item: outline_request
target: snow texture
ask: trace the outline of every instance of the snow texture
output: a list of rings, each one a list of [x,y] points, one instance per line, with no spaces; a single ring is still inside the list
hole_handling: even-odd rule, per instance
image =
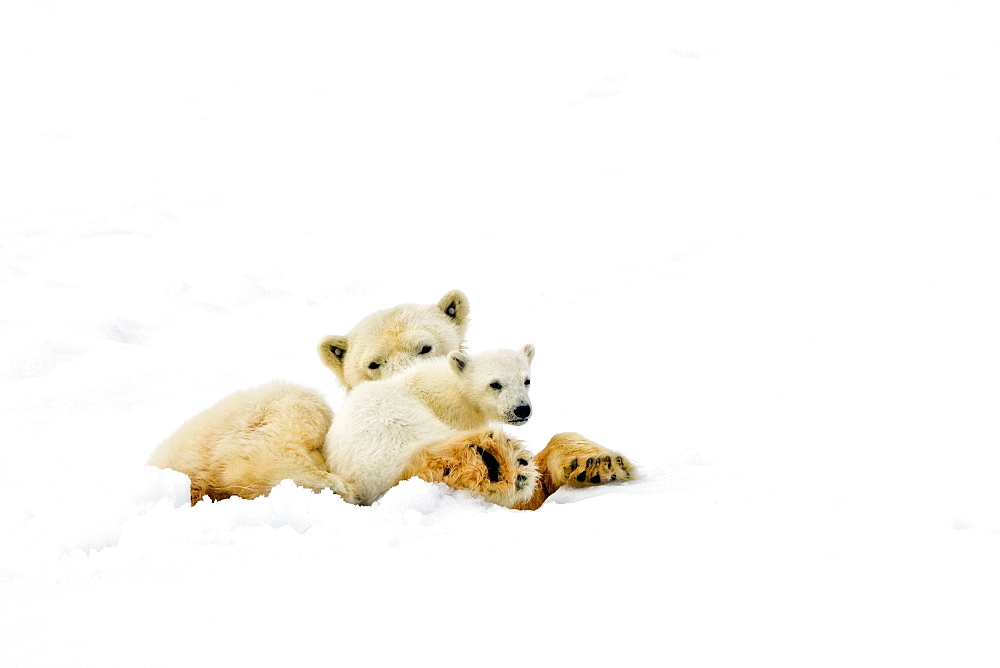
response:
[[[0,666],[363,665],[599,665],[614,660],[642,666],[996,666],[1000,659],[1000,221],[1000,10],[995,2],[862,3],[244,2],[206,0],[157,3],[6,0],[0,17]],[[455,287],[471,297],[470,349],[535,344],[532,422],[514,431],[537,452],[554,432],[576,430],[642,464],[643,479],[584,491],[561,490],[537,512],[513,512],[420,480],[405,481],[370,508],[282,484],[267,498],[188,505],[185,476],[143,466],[151,450],[185,419],[232,391],[281,378],[320,388],[335,408],[344,398],[313,348],[373,310],[405,302],[431,303]]]

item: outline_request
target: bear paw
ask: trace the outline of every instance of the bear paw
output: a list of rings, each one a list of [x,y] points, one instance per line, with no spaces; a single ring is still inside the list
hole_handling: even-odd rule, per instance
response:
[[[422,451],[404,474],[405,478],[415,476],[433,482],[442,482],[453,488],[466,490],[498,505],[512,507],[530,498],[534,492],[538,476],[531,454],[523,448],[522,442],[512,438],[499,429],[477,432],[464,432],[429,447]]]
[[[563,466],[563,474],[567,484],[573,486],[580,486],[595,485],[622,480],[629,480],[632,476],[629,462],[620,454],[609,451],[595,453],[583,460],[579,457],[574,457]]]
[[[629,480],[635,477],[634,467],[630,461],[620,453],[606,449],[594,442],[576,433],[562,433],[552,437],[548,445],[538,456],[540,468],[551,477],[554,489],[562,485],[579,486],[588,486]]]

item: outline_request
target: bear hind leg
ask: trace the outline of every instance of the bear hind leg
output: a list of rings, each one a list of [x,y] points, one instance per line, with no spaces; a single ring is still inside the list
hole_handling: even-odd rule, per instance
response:
[[[533,510],[538,508],[547,497],[563,486],[584,487],[633,479],[636,475],[634,466],[626,457],[617,452],[609,450],[577,433],[567,432],[554,435],[547,445],[535,458],[540,478],[538,487],[531,500],[519,506],[520,509]]]
[[[515,507],[529,499],[535,491],[538,475],[531,455],[519,441],[511,438],[501,430],[486,430],[460,433],[427,447],[417,454],[402,474],[402,480],[415,476],[430,482],[442,482],[453,488],[466,490],[498,505]]]

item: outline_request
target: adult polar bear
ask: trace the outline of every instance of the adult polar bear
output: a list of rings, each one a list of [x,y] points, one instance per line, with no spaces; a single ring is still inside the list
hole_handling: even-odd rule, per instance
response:
[[[330,467],[322,451],[334,415],[319,392],[289,383],[278,382],[230,395],[185,423],[155,450],[148,464],[180,471],[191,477],[191,504],[207,497],[216,501],[234,496],[253,498],[266,494],[282,480],[289,479],[301,486],[317,490],[329,488],[351,503],[360,502],[354,487]],[[534,460],[539,478],[532,497],[525,502],[517,484],[521,459],[531,460],[520,444],[500,432],[482,431],[478,433],[460,433],[420,450],[401,475],[441,482],[476,493],[493,502],[525,509],[536,508],[561,485],[589,485],[630,478],[632,466],[624,457],[574,433],[557,434]],[[350,393],[358,383],[388,377],[416,359],[445,356],[462,348],[469,310],[468,298],[458,290],[449,292],[435,305],[406,304],[371,314],[356,325],[347,336],[326,337],[319,345],[320,357]]]
[[[435,358],[463,349],[470,309],[468,299],[461,291],[453,290],[444,295],[435,305],[403,304],[370,314],[357,323],[347,335],[328,336],[319,342],[318,351],[321,359],[334,373],[348,393],[361,382],[388,378],[420,357]]]

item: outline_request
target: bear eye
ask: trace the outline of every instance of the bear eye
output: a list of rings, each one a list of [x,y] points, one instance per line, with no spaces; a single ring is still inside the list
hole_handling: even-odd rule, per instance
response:
[[[524,382],[525,387],[526,386],[530,385],[530,379],[526,379]]]
[[[490,387],[496,390],[498,390],[502,389],[502,386],[500,382],[496,381],[495,381],[491,383],[490,382]]]
[[[426,345],[421,348],[421,349],[419,353],[420,355],[424,355],[430,353],[432,350],[432,346]]]
[[[377,369],[381,366],[378,362],[373,362],[368,365],[368,368],[373,370]]]

